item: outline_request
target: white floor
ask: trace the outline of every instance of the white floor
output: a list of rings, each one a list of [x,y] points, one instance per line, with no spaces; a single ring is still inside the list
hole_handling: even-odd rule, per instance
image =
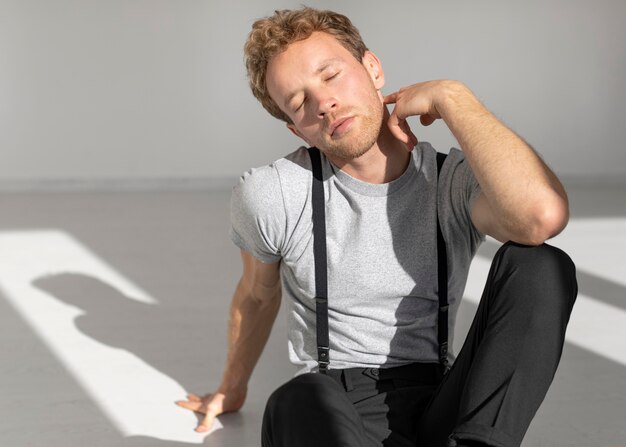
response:
[[[247,403],[240,413],[220,417],[218,428],[208,436],[192,432],[197,418],[172,404],[190,391],[202,394],[218,386],[226,353],[227,314],[230,298],[240,272],[238,251],[227,238],[229,191],[174,191],[166,192],[0,193],[0,446],[182,446],[193,445],[247,447],[260,445],[259,436],[263,407],[270,392],[294,374],[287,360],[284,318],[280,314],[266,350],[253,376]],[[577,264],[580,293],[569,328],[563,358],[552,387],[524,441],[523,447],[568,446],[626,446],[626,187],[581,187],[570,189],[572,220],[565,232],[550,243],[566,250]],[[473,263],[457,330],[456,346],[459,350],[481,292],[489,261],[498,244],[488,240]]]

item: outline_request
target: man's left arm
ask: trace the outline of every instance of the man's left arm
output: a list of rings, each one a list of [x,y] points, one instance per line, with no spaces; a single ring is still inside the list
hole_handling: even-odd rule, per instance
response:
[[[478,230],[503,242],[510,240],[527,245],[538,245],[559,233],[566,226],[569,216],[567,195],[559,180],[538,155],[525,141],[502,123],[482,105],[469,88],[460,82],[446,80],[426,82],[412,85],[385,97],[385,103],[396,103],[388,123],[393,134],[411,148],[417,141],[406,124],[406,117],[419,115],[422,125],[430,125],[435,119],[442,118],[459,143],[481,188],[482,192],[474,203],[471,216],[473,223]]]

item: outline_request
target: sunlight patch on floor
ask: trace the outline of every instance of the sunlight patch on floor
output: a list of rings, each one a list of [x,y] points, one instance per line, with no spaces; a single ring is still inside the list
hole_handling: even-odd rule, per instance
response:
[[[185,390],[175,381],[158,371],[130,352],[105,345],[85,335],[77,329],[74,319],[82,314],[81,310],[54,297],[34,286],[33,282],[50,276],[71,273],[86,275],[103,282],[120,291],[126,296],[148,304],[157,304],[156,300],[131,282],[68,233],[52,230],[8,231],[0,232],[0,289],[23,319],[72,375],[123,436],[146,436],[163,440],[200,444],[206,435],[193,432],[197,420],[193,414],[175,406],[173,402],[185,395]],[[213,431],[223,427],[216,420]]]

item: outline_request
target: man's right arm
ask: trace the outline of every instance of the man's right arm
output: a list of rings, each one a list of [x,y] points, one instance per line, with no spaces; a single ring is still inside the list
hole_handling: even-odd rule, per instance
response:
[[[217,392],[201,397],[192,394],[188,395],[188,401],[180,401],[176,403],[185,408],[206,414],[195,431],[204,432],[210,429],[216,416],[228,412],[237,411],[242,407],[246,397],[249,380],[268,339],[280,306],[281,294],[279,267],[280,263],[266,264],[258,260],[248,253],[242,250],[243,274],[237,286],[230,308],[228,356],[221,383]]]
[[[231,305],[229,329],[229,343],[228,356],[225,369],[220,388],[226,391],[245,388],[268,339],[281,303],[281,292],[279,268],[280,263],[265,264],[258,260],[248,253],[242,250],[243,274],[239,282]]]

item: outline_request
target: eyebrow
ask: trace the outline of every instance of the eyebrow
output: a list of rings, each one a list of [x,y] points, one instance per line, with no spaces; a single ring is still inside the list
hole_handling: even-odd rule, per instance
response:
[[[315,70],[315,74],[319,74],[326,70],[330,66],[334,63],[340,62],[342,59],[335,57],[333,58],[326,59],[321,62],[319,67]],[[300,91],[295,91],[290,93],[285,100],[284,105],[288,108],[290,103],[293,99]]]

